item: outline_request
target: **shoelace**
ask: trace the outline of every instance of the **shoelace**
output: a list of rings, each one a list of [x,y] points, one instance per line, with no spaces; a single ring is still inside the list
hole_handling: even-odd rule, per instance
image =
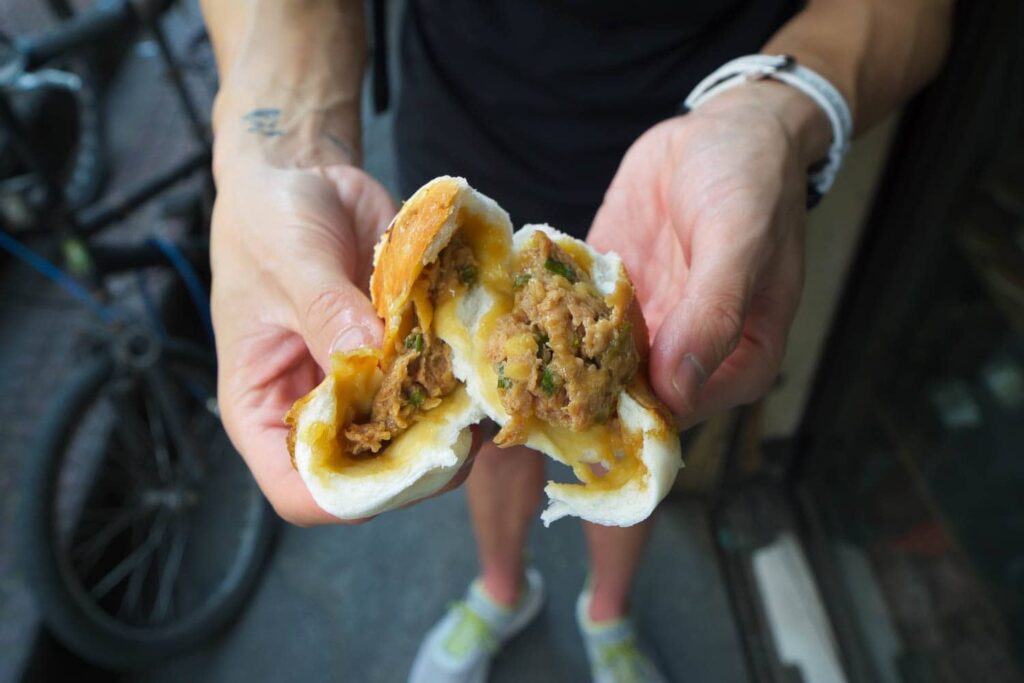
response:
[[[463,658],[477,648],[483,648],[492,652],[498,648],[498,642],[487,621],[470,607],[465,601],[451,604],[451,609],[457,612],[459,617],[444,644],[445,650],[455,658]]]
[[[648,663],[646,658],[637,646],[634,638],[628,637],[620,641],[603,646],[599,649],[598,656],[600,664],[614,672],[616,679],[619,683],[646,683],[648,679],[647,673]]]

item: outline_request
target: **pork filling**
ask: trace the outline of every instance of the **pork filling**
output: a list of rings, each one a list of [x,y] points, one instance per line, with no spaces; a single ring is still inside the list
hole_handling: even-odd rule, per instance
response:
[[[451,350],[447,343],[433,335],[432,328],[424,329],[416,324],[404,338],[396,342],[396,354],[389,367],[384,370],[384,376],[367,420],[350,424],[344,431],[348,453],[358,456],[375,454],[419,420],[423,414],[440,404],[443,398],[454,390],[458,383],[452,372]],[[430,301],[437,301],[475,283],[477,278],[477,264],[471,249],[456,236],[441,253],[436,261],[426,266],[419,278],[425,279]],[[405,315],[416,316],[411,301]]]
[[[494,439],[496,443],[508,445],[525,442],[530,416],[577,431],[614,419],[618,394],[633,377],[638,367],[638,356],[625,304],[609,306],[595,287],[588,273],[568,254],[541,232],[534,234],[519,258],[519,271],[513,276],[514,304],[511,312],[499,319],[487,347],[488,357],[495,367],[500,400],[511,418]]]

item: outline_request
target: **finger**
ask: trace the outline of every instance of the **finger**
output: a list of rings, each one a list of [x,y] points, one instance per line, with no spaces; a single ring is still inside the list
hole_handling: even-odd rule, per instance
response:
[[[322,204],[318,213],[299,215],[309,229],[298,231],[298,243],[280,246],[284,254],[278,261],[285,266],[278,278],[291,306],[291,318],[286,324],[304,338],[310,353],[322,369],[329,370],[331,352],[379,345],[382,333],[381,324],[365,292],[372,266],[372,234],[383,229],[394,206],[381,186],[356,168],[338,167],[323,171],[335,190],[320,198]]]
[[[307,272],[306,276],[288,286],[295,313],[298,318],[298,331],[304,339],[311,355],[325,372],[330,371],[330,356],[334,352],[381,345],[382,325],[367,296],[341,273],[335,271],[316,274]]]
[[[342,202],[349,210],[360,250],[359,259],[353,281],[361,287],[367,287],[372,267],[374,246],[397,212],[395,204],[388,192],[378,181],[359,169],[348,166],[336,166],[324,170],[325,175],[334,185]]]
[[[288,430],[285,426],[255,424],[264,417],[258,412],[242,418],[241,423],[231,411],[226,411],[223,417],[236,449],[241,453],[253,476],[267,500],[282,519],[297,526],[312,526],[330,524],[356,524],[367,520],[341,520],[322,509],[315,501],[298,471],[294,467],[286,446]]]
[[[754,402],[768,392],[777,377],[785,347],[785,339],[788,322],[785,316],[772,310],[761,311],[756,296],[751,305],[740,340],[736,348],[722,363],[701,389],[692,411],[679,417],[677,424],[683,430],[714,415],[738,405]]]
[[[292,465],[285,443],[288,430],[281,428],[272,428],[261,431],[248,431],[240,447],[251,456],[247,459],[254,477],[277,514],[290,523],[300,526],[310,526],[343,523],[339,519],[328,513],[317,505],[297,470]]]
[[[316,505],[291,461],[287,446],[288,430],[281,419],[296,398],[305,394],[315,385],[317,368],[310,360],[303,342],[297,335],[283,330],[266,329],[257,334],[244,335],[237,343],[230,343],[218,336],[218,405],[225,430],[236,450],[241,455],[264,495],[280,516],[291,523],[304,526],[340,522]]]
[[[737,346],[742,337],[747,310],[762,267],[769,257],[768,250],[774,247],[766,237],[772,233],[770,219],[750,219],[751,212],[722,212],[716,216],[712,229],[694,229],[690,245],[690,268],[680,299],[667,315],[656,336],[651,355],[651,379],[656,392],[682,418],[694,411],[703,385]]]
[[[230,402],[223,402],[222,418],[236,448],[242,455],[262,492],[279,516],[290,523],[300,526],[308,526],[342,523],[339,519],[328,513],[317,505],[297,470],[293,466],[286,446],[288,429],[284,425],[266,424],[267,419],[281,420],[275,408],[273,416],[266,414],[266,410],[257,408],[243,412]]]
[[[740,404],[753,402],[766,394],[774,383],[783,362],[788,332],[796,315],[803,284],[802,225],[797,218],[796,228],[763,276],[764,285],[757,290],[751,300],[740,341],[735,351],[729,355],[701,391],[694,414],[683,420],[683,426],[696,423],[712,415]]]

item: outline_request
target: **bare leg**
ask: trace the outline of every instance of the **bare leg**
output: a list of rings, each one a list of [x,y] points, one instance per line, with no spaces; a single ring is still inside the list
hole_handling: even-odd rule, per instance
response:
[[[488,442],[480,449],[466,484],[467,497],[477,543],[481,574],[484,587],[493,599],[505,605],[514,605],[518,599],[523,572],[523,552],[530,524],[536,515],[544,482],[544,470],[542,454],[522,446],[500,449]]]
[[[653,525],[653,517],[640,524],[630,527],[605,527],[586,522],[583,523],[591,561],[591,584],[592,594],[589,617],[595,621],[615,619],[626,615],[630,589]]]

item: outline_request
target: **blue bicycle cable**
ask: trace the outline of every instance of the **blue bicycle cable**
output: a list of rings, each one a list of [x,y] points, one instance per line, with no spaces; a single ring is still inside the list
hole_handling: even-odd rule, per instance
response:
[[[166,328],[160,316],[159,309],[150,287],[148,278],[145,269],[140,269],[135,272],[135,281],[143,306],[150,321],[160,338],[166,340],[168,336]]]
[[[90,292],[78,282],[50,261],[27,247],[4,230],[0,230],[0,247],[7,251],[65,290],[68,294],[88,307],[105,322],[110,322],[123,317],[112,308],[102,303]]]
[[[210,306],[205,289],[198,274],[178,247],[171,241],[161,237],[151,237],[146,241],[157,247],[164,255],[179,274],[202,320],[206,334],[210,343],[214,344],[214,336]]]
[[[0,229],[0,247],[13,255],[59,286],[74,298],[84,304],[105,322],[124,319],[125,315],[102,303],[90,292],[56,265],[27,247],[4,230]],[[213,336],[209,305],[198,275],[178,248],[167,240],[153,237],[152,241],[170,261],[184,281],[195,304],[203,317],[207,334],[212,342]],[[144,274],[140,270],[137,280],[137,284],[153,323],[161,337],[166,337],[166,332],[158,313]],[[207,404],[210,395],[192,382],[186,382],[187,388],[200,403]]]
[[[0,247],[28,265],[60,287],[72,297],[85,305],[106,323],[125,318],[124,314],[99,301],[92,293],[54,263],[31,249],[4,230],[0,230]],[[199,276],[178,247],[168,240],[158,237],[147,240],[158,248],[178,273],[201,317],[206,335],[212,344],[214,338],[209,303]]]

